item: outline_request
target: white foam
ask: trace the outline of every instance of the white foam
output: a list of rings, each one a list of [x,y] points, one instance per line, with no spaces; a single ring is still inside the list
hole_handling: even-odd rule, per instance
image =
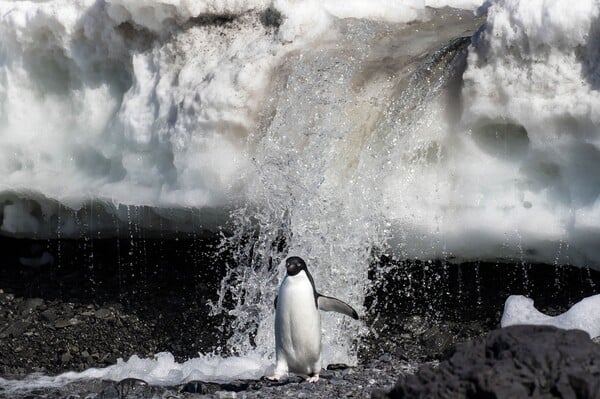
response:
[[[153,359],[142,359],[135,355],[126,361],[119,359],[116,364],[103,368],[94,368],[79,372],[69,372],[56,376],[31,375],[22,380],[8,380],[0,378],[0,387],[5,389],[9,394],[24,390],[30,390],[46,387],[59,387],[75,381],[89,379],[119,381],[128,378],[134,378],[141,379],[152,385],[167,386],[179,385],[191,381],[220,382],[241,379],[258,379],[264,375],[273,367],[272,360],[262,358],[252,353],[242,357],[222,357],[211,355],[204,355],[179,363],[175,362],[173,355],[167,352],[156,354]]]
[[[563,329],[578,329],[586,332],[593,338],[600,336],[600,295],[596,295],[585,298],[571,307],[569,310],[562,314],[555,316],[550,316],[542,313],[535,308],[533,300],[524,296],[518,295],[511,295],[506,301],[501,321],[501,327],[526,324],[535,325],[548,325]]]
[[[8,380],[0,377],[0,387],[8,394],[20,391],[30,391],[38,388],[51,387],[60,387],[73,382],[83,380],[106,380],[118,382],[127,378],[134,378],[143,380],[151,385],[164,386],[175,386],[191,381],[218,382],[224,382],[242,379],[259,379],[266,375],[271,375],[274,370],[274,347],[269,356],[265,356],[261,351],[253,350],[242,356],[219,356],[211,354],[198,356],[180,363],[176,362],[174,356],[168,352],[157,353],[153,358],[141,358],[135,354],[127,360],[119,359],[116,364],[103,368],[91,368],[81,372],[68,372],[55,376],[48,376],[37,374],[32,374],[21,380]],[[324,347],[324,368],[331,362],[328,355],[335,349]]]

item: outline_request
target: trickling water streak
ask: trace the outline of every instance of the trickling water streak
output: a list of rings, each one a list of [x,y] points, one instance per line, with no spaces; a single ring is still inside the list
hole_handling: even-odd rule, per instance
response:
[[[591,271],[590,267],[586,265],[585,267],[586,275],[589,286],[593,289],[595,289],[595,283],[591,275]]]
[[[475,264],[474,270],[475,280],[476,293],[477,297],[477,304],[479,308],[482,304],[481,287],[480,266],[480,262],[478,260]]]
[[[200,249],[200,245],[198,236],[197,229],[194,229],[192,233],[192,240],[193,244],[192,249],[192,259],[195,270],[199,268],[199,263],[200,255],[199,251]],[[200,210],[192,209],[192,219],[197,226],[201,226],[201,217],[199,211]]]
[[[135,245],[133,233],[132,219],[131,215],[130,206],[126,204],[127,223],[128,227],[129,247],[128,252],[130,265],[132,269],[134,265],[133,262],[134,257],[133,259]],[[132,277],[134,277],[133,274]]]
[[[120,232],[120,221],[117,216],[118,208],[119,207],[115,207],[115,212],[112,214],[115,227],[116,235],[116,242],[117,268],[117,273],[119,293],[119,300],[122,300],[124,293],[123,288],[122,265],[121,252],[120,239],[121,241]]]
[[[56,230],[57,234],[57,269],[60,269],[62,265],[62,230],[62,219],[61,221],[62,206],[60,202],[58,203],[57,218],[57,226]]]
[[[459,300],[462,299],[463,295],[463,285],[462,268],[460,264],[457,267],[458,290],[458,296]],[[435,290],[431,290],[431,292],[435,292]]]
[[[522,244],[522,239],[521,235],[519,231],[515,231],[515,235],[518,239],[517,246],[519,258],[519,262],[523,275],[523,289],[525,293],[529,293],[529,266],[525,260],[525,255]]]
[[[94,259],[95,255],[94,248],[95,230],[93,221],[94,213],[94,200],[92,199],[90,200],[89,211],[88,231],[89,233],[89,256],[88,254],[89,262],[89,267],[93,275],[94,265]]]

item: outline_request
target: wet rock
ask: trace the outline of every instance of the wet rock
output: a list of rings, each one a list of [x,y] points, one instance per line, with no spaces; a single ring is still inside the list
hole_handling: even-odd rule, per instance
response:
[[[458,345],[453,355],[437,367],[423,366],[416,375],[402,376],[395,387],[386,397],[391,398],[465,398],[486,397],[499,399],[520,398],[597,398],[597,394],[600,390],[600,347],[594,344],[586,333],[576,330],[561,330],[547,326],[514,326],[490,332],[487,336]]]
[[[0,338],[13,337],[17,337],[21,335],[28,330],[31,325],[30,322],[20,320],[15,322],[8,326],[5,330],[0,333]]]
[[[87,310],[80,312],[80,315],[88,317],[91,316],[95,316],[95,312],[93,311]]]
[[[95,317],[99,318],[100,319],[106,319],[111,317],[112,316],[112,312],[108,309],[104,308],[102,308],[95,311]]]
[[[392,356],[390,354],[386,353],[386,354],[381,355],[378,360],[381,362],[388,362],[392,360]]]
[[[58,316],[55,309],[47,309],[41,313],[41,318],[46,321],[52,323],[57,320]]]
[[[21,314],[29,314],[36,310],[38,308],[43,306],[44,305],[44,301],[42,299],[38,298],[29,298],[31,299],[27,299],[20,303],[17,309]]]
[[[346,365],[348,364],[340,363],[336,363],[334,364],[330,364],[327,366],[327,370],[342,370],[347,369],[351,366]]]
[[[423,317],[416,315],[412,315],[407,318],[403,326],[404,330],[409,332],[415,335],[419,335],[425,332],[427,328],[427,324]]]
[[[239,392],[249,390],[258,390],[263,386],[263,382],[259,380],[236,380],[228,383],[220,384],[221,389],[226,391]]]
[[[221,399],[233,399],[237,398],[237,396],[236,392],[226,391],[218,391],[214,394],[216,398]]]
[[[79,324],[79,320],[75,318],[72,318],[68,319],[61,319],[57,320],[54,324],[55,328],[63,328],[76,325]]]
[[[121,399],[121,397],[120,393],[118,389],[114,384],[103,389],[98,396],[97,399]]]
[[[221,389],[220,385],[215,383],[208,383],[201,381],[190,381],[181,388],[180,392],[184,393],[207,394],[213,394]]]
[[[329,382],[330,384],[335,385],[345,385],[349,384],[349,382],[343,379],[330,379]]]
[[[108,353],[99,357],[99,363],[106,365],[115,364],[117,361],[119,356],[116,354],[112,353]]]
[[[121,397],[132,397],[139,396],[145,391],[149,388],[147,382],[143,380],[135,378],[127,378],[118,382],[116,385]]]
[[[448,352],[452,347],[454,343],[453,335],[437,326],[433,326],[425,331],[420,337],[422,344],[426,351],[430,356],[434,357],[439,354],[443,354]]]
[[[73,358],[71,354],[68,352],[66,352],[61,355],[61,362],[64,364],[69,363],[72,359]]]

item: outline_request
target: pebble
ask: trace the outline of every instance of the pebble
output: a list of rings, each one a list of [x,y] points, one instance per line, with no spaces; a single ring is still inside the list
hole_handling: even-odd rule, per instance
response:
[[[71,361],[72,357],[72,355],[70,353],[66,352],[62,354],[61,359],[62,363],[67,363]]]
[[[112,385],[107,387],[98,395],[96,399],[121,399],[121,395],[116,386]]]
[[[18,311],[22,314],[28,314],[32,312],[38,308],[44,305],[44,301],[42,299],[38,298],[30,298],[20,303],[18,307],[17,306]]]
[[[23,334],[31,325],[31,323],[26,321],[16,321],[0,333],[0,338],[13,337],[17,337]]]
[[[216,391],[214,395],[219,399],[233,399],[237,398],[237,394],[235,392],[225,391]]]
[[[79,320],[78,320],[75,318],[71,318],[69,319],[60,319],[55,322],[54,326],[57,328],[63,328],[76,325],[79,324]]]
[[[97,318],[104,319],[108,318],[112,316],[112,314],[110,310],[105,308],[102,308],[95,311],[95,315]]]
[[[47,309],[41,313],[41,318],[46,321],[53,323],[58,317],[55,310],[53,309]]]
[[[117,388],[120,393],[121,397],[125,398],[138,396],[148,389],[148,383],[142,379],[132,378],[127,378],[118,382],[116,385]]]

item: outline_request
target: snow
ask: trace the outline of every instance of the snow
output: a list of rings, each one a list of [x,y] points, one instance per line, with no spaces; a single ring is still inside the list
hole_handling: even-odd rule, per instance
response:
[[[556,316],[550,316],[540,312],[534,306],[534,300],[521,295],[511,295],[506,301],[501,321],[501,327],[526,324],[537,325],[548,325],[563,329],[576,329],[585,331],[593,338],[600,336],[600,294],[585,298],[571,307],[568,311]]]

